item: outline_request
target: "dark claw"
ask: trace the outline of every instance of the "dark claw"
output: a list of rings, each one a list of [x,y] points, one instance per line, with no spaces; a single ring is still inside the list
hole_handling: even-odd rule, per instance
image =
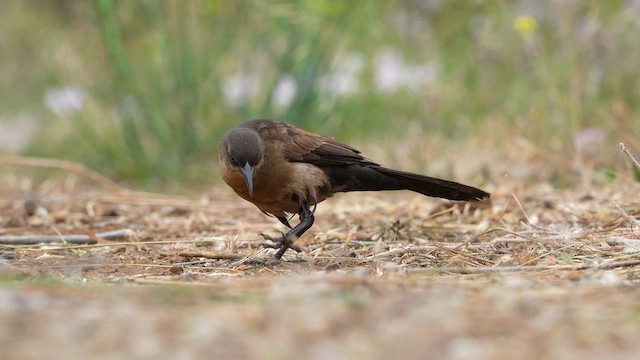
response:
[[[276,259],[280,259],[283,255],[289,248],[294,250],[297,252],[301,252],[304,250],[298,245],[293,244],[293,239],[292,241],[286,233],[282,233],[282,237],[275,239],[268,235],[263,233],[259,233],[263,238],[270,242],[264,243],[259,244],[265,248],[269,248],[280,249],[276,252],[275,257]]]

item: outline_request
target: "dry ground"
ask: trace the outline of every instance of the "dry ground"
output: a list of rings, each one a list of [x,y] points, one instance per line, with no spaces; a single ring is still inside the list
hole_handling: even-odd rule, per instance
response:
[[[126,230],[125,237],[89,245],[67,244],[4,245],[0,250],[0,351],[3,359],[170,358],[260,358],[273,359],[380,358],[451,359],[528,358],[639,358],[640,346],[640,246],[638,185],[628,180],[589,190],[554,190],[544,184],[523,189],[493,188],[492,203],[472,207],[423,197],[409,193],[349,194],[325,201],[318,208],[315,226],[300,240],[307,253],[288,252],[282,262],[271,259],[274,250],[258,248],[260,231],[275,235],[284,228],[246,203],[240,203],[223,187],[197,197],[168,197],[88,188],[69,178],[64,182],[46,181],[37,187],[18,177],[0,186],[0,236],[50,234],[87,234],[92,238],[104,231]]]

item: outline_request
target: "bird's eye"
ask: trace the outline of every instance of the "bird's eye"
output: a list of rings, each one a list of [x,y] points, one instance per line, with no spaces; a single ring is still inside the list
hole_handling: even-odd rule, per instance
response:
[[[230,156],[230,163],[235,166],[239,166],[239,162],[232,156]]]

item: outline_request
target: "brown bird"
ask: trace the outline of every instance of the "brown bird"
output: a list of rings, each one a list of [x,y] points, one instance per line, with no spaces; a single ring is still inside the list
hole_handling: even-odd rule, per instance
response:
[[[274,120],[258,119],[240,124],[225,135],[219,145],[220,172],[225,182],[241,197],[257,206],[263,213],[274,216],[290,230],[277,239],[261,234],[269,242],[266,246],[279,249],[275,255],[279,260],[289,247],[299,252],[302,248],[292,243],[313,225],[315,208],[317,204],[339,192],[395,190],[409,190],[429,196],[462,201],[487,199],[491,194],[479,189],[454,182],[386,168],[362,156],[359,151],[332,138],[311,133],[284,122]],[[289,224],[288,214],[299,215],[300,223],[294,227]]]

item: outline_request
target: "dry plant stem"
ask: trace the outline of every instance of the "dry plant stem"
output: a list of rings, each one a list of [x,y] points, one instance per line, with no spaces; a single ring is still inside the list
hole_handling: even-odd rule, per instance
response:
[[[199,260],[184,262],[177,263],[173,263],[174,266],[184,266],[197,265],[206,264],[211,262],[211,259],[207,259],[209,260]]]
[[[567,245],[544,253],[525,262],[524,262],[523,266],[527,266],[527,265],[543,259],[555,253],[558,253],[566,249],[568,249],[573,247],[577,244],[572,243],[572,244]]]
[[[244,257],[243,257],[239,260],[238,261],[231,264],[232,270],[236,271],[237,270],[239,266],[243,265],[247,262],[255,259],[265,255],[267,249],[261,249],[248,256]]]
[[[494,224],[501,220],[511,206],[514,200],[514,196],[513,196],[511,197],[510,197],[508,202],[496,218],[492,220],[491,224]]]
[[[90,180],[106,189],[113,191],[112,197],[120,198],[116,194],[120,193],[129,196],[137,196],[142,198],[147,201],[159,201],[176,200],[174,199],[163,199],[162,195],[131,190],[123,187],[111,180],[95,171],[88,169],[81,164],[66,160],[46,158],[9,155],[0,156],[0,164],[57,169],[69,172],[79,176]]]
[[[639,246],[640,244],[640,239],[635,239],[620,237],[610,237],[606,242],[608,245],[613,246],[627,245],[634,246]]]
[[[510,243],[538,242],[537,240],[531,239],[515,233],[502,229],[495,229],[505,231],[516,236],[522,237],[522,239],[496,239],[484,244],[473,244],[469,242],[465,243],[449,244],[452,246],[447,246],[436,244],[432,245],[414,246],[403,247],[371,255],[369,258],[373,259],[390,256],[401,256],[406,254],[428,252],[439,250],[457,253],[457,255],[468,256],[468,255],[460,253],[456,250],[463,248],[473,250],[481,249],[490,247],[495,244]],[[484,262],[490,261],[486,259],[471,257]]]
[[[120,191],[124,190],[121,186],[98,173],[87,168],[77,163],[69,161],[57,159],[30,157],[10,155],[5,155],[0,158],[0,162],[6,164],[36,167],[53,168],[64,170],[86,178],[108,189],[113,190]]]
[[[432,219],[440,216],[445,214],[453,212],[454,208],[454,206],[448,208],[431,214],[424,218],[424,221]]]
[[[621,214],[625,219],[640,229],[640,220],[632,216],[625,211],[618,203],[614,202],[614,205],[616,208]]]
[[[559,271],[582,270],[605,270],[635,266],[640,265],[640,259],[624,261],[602,264],[584,264],[578,265],[556,266],[551,265],[547,266],[518,266],[496,267],[450,267],[423,269],[409,270],[413,273],[445,273],[468,274],[491,273],[513,272],[544,271],[548,270]]]
[[[512,193],[512,198],[513,198],[525,217],[527,221],[527,223],[532,224],[528,215],[523,206],[515,194],[516,193]]]
[[[481,233],[474,236],[469,242],[475,242],[479,237],[495,232],[501,231],[516,237],[522,238],[523,241],[539,241],[523,234],[512,231],[505,228],[496,227],[487,230]],[[489,243],[506,242],[517,242],[512,239],[507,241],[503,240],[503,238],[496,238],[489,241]]]
[[[433,245],[415,246],[411,246],[400,248],[395,249],[375,254],[369,256],[370,259],[374,259],[379,258],[390,256],[401,256],[406,254],[415,253],[428,252],[436,250],[449,250],[454,251],[466,245],[464,244],[456,244],[456,245],[449,247]]]
[[[224,289],[220,284],[213,283],[192,281],[188,282],[180,281],[162,280],[150,279],[131,279],[131,282],[138,283],[136,284],[151,285],[176,286],[199,287],[207,287],[211,288],[212,287]]]
[[[534,228],[548,232],[550,232],[549,230],[544,228],[544,227],[537,225],[531,222],[531,221],[522,204],[514,193],[511,193],[512,197],[515,201],[518,206],[521,210],[526,219],[528,225],[529,225]]]
[[[54,235],[10,235],[0,236],[0,244],[7,245],[30,245],[44,243],[58,243],[83,244],[93,244],[97,243],[97,238],[108,240],[117,240],[129,236],[132,232],[128,229],[121,229],[107,232],[98,233],[93,236],[84,234]]]
[[[469,259],[475,260],[476,262],[488,264],[494,264],[494,262],[492,261],[468,254],[461,253],[458,249],[463,248],[464,244],[454,248],[448,248],[443,246],[435,245],[435,247],[439,250],[440,250],[454,254],[459,256],[468,258]]]
[[[341,257],[344,257],[347,252],[349,245],[352,239],[352,235],[349,235],[346,240],[343,247],[343,251],[341,255]]]
[[[108,264],[74,264],[52,265],[40,265],[33,268],[36,269],[54,269],[59,268],[82,267],[88,268],[91,267],[95,268],[106,267],[136,267],[153,268],[170,269],[176,265],[168,265],[156,264],[134,263],[110,263]]]
[[[117,242],[105,244],[106,243],[98,244],[94,244],[73,246],[53,247],[47,247],[46,249],[38,248],[13,248],[12,251],[35,252],[49,251],[62,250],[85,249],[90,248],[111,247],[122,246],[137,246],[142,244],[147,245],[163,245],[183,243],[201,243],[208,242],[211,240],[163,240],[159,241],[146,241],[142,242],[138,241],[128,242]],[[115,239],[105,239],[108,240],[117,240]]]
[[[179,256],[186,257],[198,257],[210,259],[215,259],[220,260],[229,259],[233,260],[243,258],[243,256],[237,254],[229,253],[202,252],[184,251],[178,254]]]
[[[638,169],[640,169],[640,164],[633,156],[630,151],[624,144],[625,143],[620,142],[619,145],[621,149],[622,152],[629,157]]]

